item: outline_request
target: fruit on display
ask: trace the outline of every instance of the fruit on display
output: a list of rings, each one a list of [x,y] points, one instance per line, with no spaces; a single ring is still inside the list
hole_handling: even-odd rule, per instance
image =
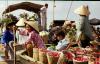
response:
[[[100,58],[96,58],[94,64],[100,64]]]
[[[64,53],[64,54],[68,60],[74,60],[72,59],[76,56],[74,54],[70,52],[68,52]]]
[[[77,57],[73,59],[73,63],[76,64],[88,64],[88,58],[86,57]]]
[[[49,52],[47,52],[48,64],[57,64],[60,54],[59,52],[51,51]]]

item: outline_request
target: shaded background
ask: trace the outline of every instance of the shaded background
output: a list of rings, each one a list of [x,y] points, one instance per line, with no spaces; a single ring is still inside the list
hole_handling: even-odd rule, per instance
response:
[[[74,10],[75,9],[80,6],[83,5],[88,5],[91,13],[90,15],[90,19],[93,18],[95,18],[100,19],[100,1],[55,1],[55,6],[56,6],[54,10],[54,20],[64,20],[68,19],[69,20],[73,20],[77,21],[78,19],[78,15],[73,12]],[[40,0],[36,1],[37,0],[20,0],[22,1],[18,0],[0,0],[0,18],[2,18],[2,13],[6,8],[8,6],[12,4],[14,4],[22,2],[32,2],[38,4],[42,4],[42,5],[46,3],[48,3],[49,7],[48,6],[47,17],[48,21],[47,19],[48,28],[50,24],[53,20],[53,5],[54,1],[50,1],[50,0],[49,1],[45,0],[44,1]],[[24,12],[30,13],[28,14],[31,15],[32,13],[33,12],[29,12],[24,10],[17,10],[10,13],[13,14],[18,17],[19,17],[20,14]],[[68,12],[70,7],[70,12],[69,11],[69,15]],[[72,3],[71,9],[70,6],[71,4]],[[68,16],[67,18],[67,13],[68,15]]]

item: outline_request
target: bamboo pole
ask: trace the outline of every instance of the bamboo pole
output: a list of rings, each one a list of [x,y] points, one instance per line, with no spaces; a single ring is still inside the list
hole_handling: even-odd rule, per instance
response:
[[[15,35],[16,34],[15,30],[16,32],[15,28],[14,30],[15,26],[13,26],[13,30],[14,38],[14,64],[16,64],[16,38]]]
[[[54,15],[55,9],[54,11],[55,7],[55,0],[53,2],[53,21],[54,23],[54,19],[55,13]]]

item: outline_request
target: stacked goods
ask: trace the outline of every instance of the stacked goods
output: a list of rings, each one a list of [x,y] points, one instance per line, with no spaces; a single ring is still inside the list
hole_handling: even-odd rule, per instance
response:
[[[37,48],[33,48],[33,57],[35,61],[39,61],[39,49]]]
[[[77,55],[82,55],[86,53],[86,50],[83,48],[76,47],[72,47],[68,50],[71,52]]]
[[[39,49],[39,61],[43,63],[43,64],[47,64],[48,62],[46,53],[49,52],[45,49]]]
[[[82,49],[78,50],[77,49],[76,54],[80,54],[81,55],[85,54],[85,50],[80,50]]]
[[[76,64],[88,64],[88,57],[83,57],[85,56],[81,57],[76,57],[73,59],[73,63]]]
[[[97,58],[100,57],[100,52],[95,52],[94,51],[93,56]]]
[[[51,51],[49,52],[47,52],[48,64],[57,64],[59,57],[60,53],[59,52]]]
[[[39,34],[42,38],[46,45],[48,42],[48,37],[49,33],[46,31],[41,31]]]
[[[65,53],[64,52],[65,57],[66,57],[68,62],[66,63],[71,64],[73,63],[73,59],[75,56],[72,52],[68,51]]]
[[[75,54],[80,55],[82,55],[86,53],[86,50],[83,48],[76,47],[73,49]]]
[[[94,64],[100,64],[100,58],[96,58]]]

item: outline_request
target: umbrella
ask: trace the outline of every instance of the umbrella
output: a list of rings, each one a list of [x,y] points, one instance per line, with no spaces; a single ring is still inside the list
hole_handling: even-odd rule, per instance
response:
[[[90,19],[90,24],[93,25],[100,25],[100,19],[92,18],[94,19]]]
[[[43,5],[33,3],[29,2],[24,2],[20,3],[11,5],[8,6],[6,10],[5,8],[5,12],[4,10],[3,14],[8,13],[14,11],[18,9],[23,9],[29,11],[31,11],[37,13],[41,10],[40,9]]]

